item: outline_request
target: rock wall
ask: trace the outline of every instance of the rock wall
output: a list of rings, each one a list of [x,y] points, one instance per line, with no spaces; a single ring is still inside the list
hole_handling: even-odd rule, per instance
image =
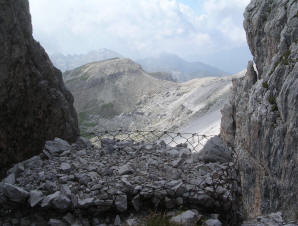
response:
[[[298,53],[298,0],[252,0],[246,9],[244,25],[247,35],[248,44],[253,55],[257,70],[254,69],[252,61],[248,65],[248,69],[245,77],[233,81],[233,92],[230,101],[222,111],[221,138],[238,153],[242,175],[243,203],[248,216],[254,216],[282,209],[285,218],[297,220],[298,214],[297,204],[298,186],[298,158],[297,154],[298,146],[298,65],[297,61]]]
[[[9,166],[13,163],[23,160],[41,151],[46,140],[52,139],[55,137],[60,137],[70,141],[75,141],[79,133],[77,122],[77,116],[73,106],[73,97],[65,88],[60,71],[53,66],[43,48],[33,39],[30,13],[28,0],[0,0],[0,105],[0,170]]]

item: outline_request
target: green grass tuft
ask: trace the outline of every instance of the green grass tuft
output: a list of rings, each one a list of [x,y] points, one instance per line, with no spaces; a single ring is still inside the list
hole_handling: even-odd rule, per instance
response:
[[[267,89],[269,88],[268,82],[266,81],[262,83],[263,87]]]
[[[275,104],[274,104],[271,109],[271,111],[276,112],[274,111],[278,111],[278,106]]]
[[[276,105],[276,100],[274,96],[270,95],[268,98],[268,102],[272,105]]]

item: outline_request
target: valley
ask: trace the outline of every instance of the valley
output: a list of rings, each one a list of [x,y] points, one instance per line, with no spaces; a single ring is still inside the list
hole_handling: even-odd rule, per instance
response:
[[[74,105],[78,113],[80,127],[82,134],[87,134],[94,131],[113,130],[123,129],[124,130],[178,130],[181,132],[201,132],[208,135],[215,135],[219,133],[220,119],[220,110],[226,102],[230,93],[231,83],[232,78],[244,76],[245,70],[235,75],[223,77],[207,77],[194,79],[183,83],[178,83],[171,81],[159,79],[144,71],[140,65],[129,59],[123,58],[114,58],[112,59],[90,63],[70,71],[65,72],[63,76],[66,86],[72,93],[75,100]]]

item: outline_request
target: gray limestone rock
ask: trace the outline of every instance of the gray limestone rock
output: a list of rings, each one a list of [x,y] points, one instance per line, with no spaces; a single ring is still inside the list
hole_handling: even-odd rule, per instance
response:
[[[44,198],[41,204],[41,207],[53,207],[60,210],[64,211],[68,209],[69,208],[71,204],[71,200],[62,193],[59,191],[58,191],[54,193],[45,197]]]
[[[16,174],[12,173],[10,174],[5,178],[3,180],[4,183],[13,184],[15,183],[15,175]]]
[[[68,163],[61,163],[60,168],[61,171],[65,173],[67,173],[71,171],[71,165]]]
[[[4,193],[6,197],[10,200],[14,202],[21,203],[26,201],[29,195],[29,193],[22,188],[15,185],[3,183],[5,184],[1,185],[0,186],[3,186]]]
[[[58,219],[50,219],[48,223],[48,225],[53,226],[65,226],[68,224],[66,224],[62,221]]]
[[[204,147],[199,153],[199,158],[203,161],[207,163],[210,162],[222,162],[220,163],[228,162],[232,160],[231,151],[229,151],[229,150],[220,138],[219,136],[214,136],[216,137],[213,137],[209,140],[208,141]]]
[[[69,151],[71,147],[69,143],[66,141],[59,138],[55,138],[54,140],[50,141],[46,141],[45,146],[45,148],[50,154],[55,155],[60,154],[65,151]]]
[[[30,196],[28,200],[29,203],[31,207],[33,207],[37,205],[37,204],[43,200],[43,193],[40,191],[36,190],[32,190],[31,192],[30,190]]]
[[[120,175],[130,174],[133,173],[133,170],[131,166],[129,165],[131,164],[126,164],[124,165],[119,167],[118,171]]]
[[[55,193],[54,194],[54,195],[51,200],[52,205],[53,207],[58,209],[61,210],[67,210],[70,206],[71,204],[71,200],[69,198],[59,191]]]
[[[33,39],[30,13],[28,0],[23,0],[9,1],[1,0],[0,15],[1,19],[0,28],[0,46],[1,50],[0,55],[1,62],[0,67],[0,107],[1,111],[0,116],[0,170],[9,167],[14,163],[19,162],[41,152],[45,142],[56,137],[60,137],[71,142],[75,141],[79,133],[76,113],[73,104],[73,98],[71,94],[65,87],[62,78],[61,72],[53,66],[48,56],[40,44]]]
[[[207,219],[209,220],[205,221],[203,225],[206,226],[222,226],[222,223],[217,219]]]
[[[137,195],[132,199],[132,204],[134,208],[137,212],[140,211],[141,206],[141,202],[140,197],[141,196]]]
[[[115,205],[118,211],[123,212],[127,210],[127,196],[125,195],[118,195],[115,200]]]
[[[244,27],[246,31],[247,40],[256,65],[257,72],[252,68],[252,63],[249,63],[246,77],[233,80],[232,94],[229,102],[222,111],[221,130],[221,137],[225,143],[236,151],[240,165],[242,184],[244,211],[251,217],[278,211],[282,211],[288,220],[297,218],[298,204],[298,160],[297,156],[298,144],[298,119],[297,115],[298,109],[298,48],[297,44],[298,30],[298,20],[297,16],[298,2],[294,0],[273,1],[269,0],[252,0],[245,10],[244,17]],[[257,73],[258,80],[254,81]]]
[[[190,226],[195,225],[195,224],[198,219],[198,215],[194,211],[188,210],[184,212],[183,212],[180,214],[171,218],[170,221],[174,223],[183,225],[188,226]]]
[[[115,226],[121,226],[121,220],[119,215],[118,214],[115,218],[114,223]]]
[[[88,198],[81,200],[82,199],[78,199],[78,204],[80,208],[86,208],[90,206],[94,205],[94,198]]]

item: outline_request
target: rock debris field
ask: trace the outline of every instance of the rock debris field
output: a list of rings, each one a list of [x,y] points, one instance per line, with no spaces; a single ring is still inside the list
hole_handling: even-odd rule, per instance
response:
[[[128,214],[160,209],[166,210],[181,209],[195,209],[192,213],[199,217],[199,212],[204,214],[219,213],[218,215],[226,213],[230,210],[232,203],[231,184],[227,182],[230,176],[228,172],[232,165],[232,162],[220,163],[212,162],[206,163],[199,153],[193,153],[183,145],[171,147],[162,142],[151,144],[118,141],[107,139],[101,140],[101,147],[95,146],[81,137],[76,143],[71,145],[62,139],[56,138],[55,140],[46,142],[43,153],[17,164],[7,172],[7,176],[0,184],[0,224],[6,222],[10,225],[17,225],[21,222],[25,223],[39,222],[34,225],[61,225],[72,225],[76,218],[85,219],[85,225],[98,225],[108,223],[111,217],[111,224],[121,225],[121,218],[127,218]]]

